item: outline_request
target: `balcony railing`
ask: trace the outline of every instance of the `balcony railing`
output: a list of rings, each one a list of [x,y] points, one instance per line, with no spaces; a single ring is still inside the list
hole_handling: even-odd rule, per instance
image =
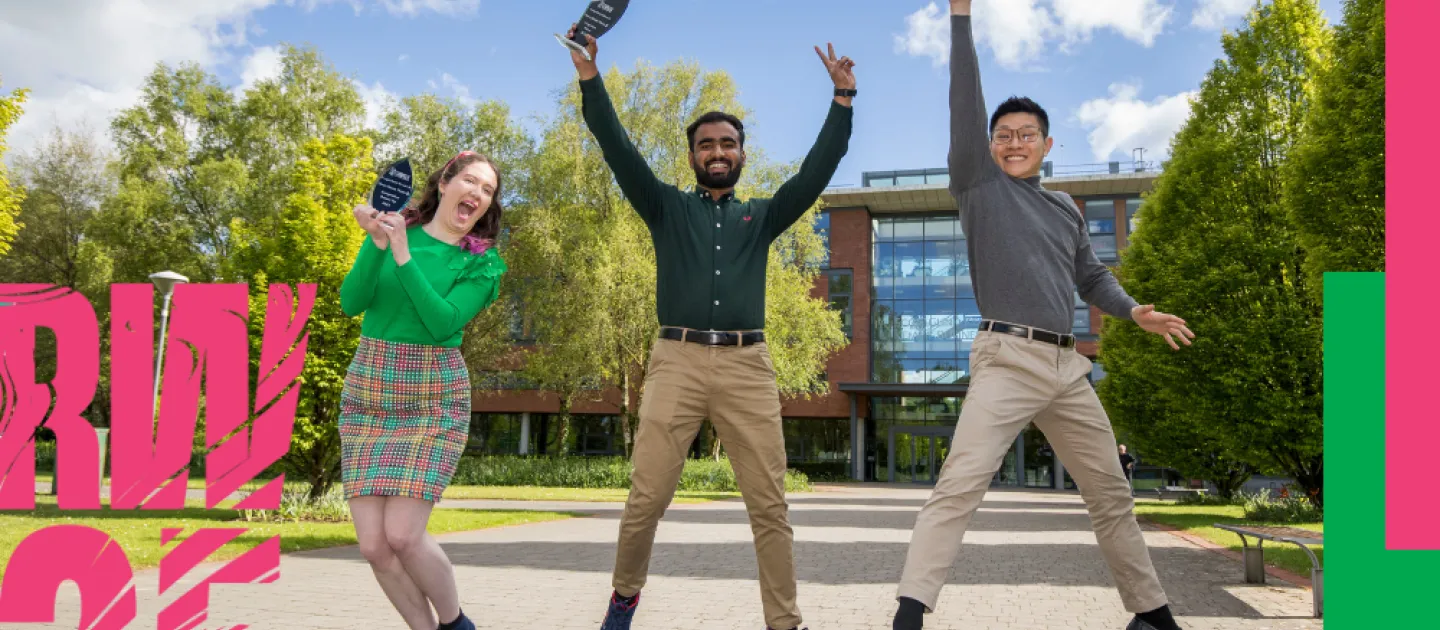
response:
[[[1164,164],[1158,161],[1114,161],[1101,163],[1079,164],[1066,164],[1058,165],[1048,160],[1042,164],[1041,174],[1042,178],[1067,177],[1093,175],[1115,175],[1135,173],[1154,173],[1163,169]],[[884,187],[949,184],[948,169],[943,168],[888,171],[875,171],[863,173],[861,187]],[[839,188],[853,187],[849,185],[833,186]]]

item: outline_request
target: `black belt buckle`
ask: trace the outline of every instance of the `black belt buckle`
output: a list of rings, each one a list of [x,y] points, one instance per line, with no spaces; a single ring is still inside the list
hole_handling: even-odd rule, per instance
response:
[[[729,333],[718,332],[714,331],[694,331],[699,335],[701,339],[700,343],[711,346],[732,345],[736,344],[728,338]]]

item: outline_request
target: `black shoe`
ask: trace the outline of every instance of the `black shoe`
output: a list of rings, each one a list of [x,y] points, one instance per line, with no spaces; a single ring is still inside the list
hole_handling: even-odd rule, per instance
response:
[[[631,601],[626,602],[616,593],[612,593],[612,595],[605,619],[602,623],[600,630],[629,630],[639,599],[638,592]]]
[[[1158,629],[1136,616],[1132,620],[1127,626],[1125,630],[1158,630]]]
[[[476,630],[475,624],[461,611],[458,618],[448,624],[441,624],[437,630]]]

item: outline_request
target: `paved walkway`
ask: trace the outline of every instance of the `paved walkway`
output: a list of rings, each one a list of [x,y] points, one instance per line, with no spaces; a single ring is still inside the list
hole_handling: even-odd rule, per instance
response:
[[[1077,495],[1049,492],[990,491],[974,521],[935,614],[927,616],[926,629],[989,630],[1019,628],[1120,630],[1128,622]],[[465,610],[484,628],[597,629],[607,599],[620,504],[456,501],[447,507],[565,510],[587,512],[588,517],[443,536],[441,542],[455,564]],[[928,490],[871,486],[828,486],[818,493],[791,496],[801,607],[813,630],[888,630],[894,595],[916,511],[928,495]],[[659,528],[648,586],[634,624],[637,630],[762,630],[755,562],[743,503],[727,501],[673,506]],[[255,629],[403,628],[354,546],[284,555],[279,583],[214,587],[208,629],[246,623]],[[1146,532],[1152,555],[1182,626],[1191,630],[1321,629],[1321,622],[1310,618],[1310,592],[1275,580],[1264,586],[1246,586],[1239,563],[1159,530]],[[154,616],[164,602],[156,596],[156,572],[140,575],[139,628],[154,628]],[[60,624],[33,628],[76,628],[78,599],[69,585],[62,589]]]

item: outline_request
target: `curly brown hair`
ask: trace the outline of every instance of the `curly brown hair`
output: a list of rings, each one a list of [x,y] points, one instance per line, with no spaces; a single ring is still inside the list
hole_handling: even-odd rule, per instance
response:
[[[499,168],[488,156],[471,151],[462,151],[445,166],[431,174],[417,203],[412,204],[403,211],[407,225],[426,224],[434,219],[440,200],[440,184],[448,182],[456,175],[472,164],[481,163],[489,165],[496,175],[497,185],[489,207],[472,228],[470,235],[487,244],[493,244],[499,236],[503,211],[501,200],[503,189],[503,179]]]

